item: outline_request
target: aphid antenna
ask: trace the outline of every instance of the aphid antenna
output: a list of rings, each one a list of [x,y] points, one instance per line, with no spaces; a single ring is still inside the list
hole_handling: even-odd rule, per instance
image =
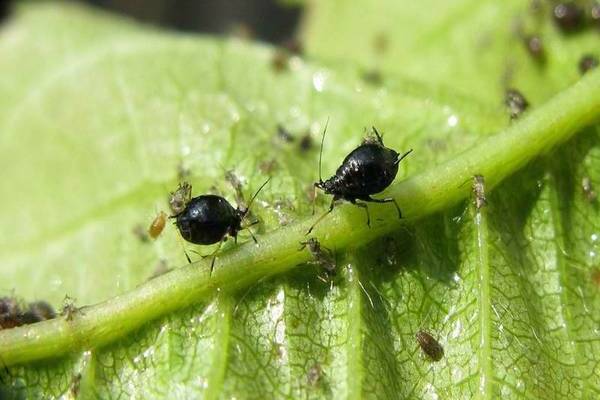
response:
[[[329,117],[328,117],[322,134],[322,138],[320,146],[319,163],[319,183],[323,183],[322,176],[322,157],[324,142],[326,132],[328,127],[329,121]]]
[[[254,201],[263,188],[270,182],[271,178],[270,176],[259,188],[252,197],[249,202],[247,207],[242,212],[243,216],[245,216],[249,211]]]
[[[372,126],[372,131],[376,136],[378,141],[382,146],[383,144],[383,134],[380,134],[378,130],[374,127],[376,126]]]
[[[412,149],[411,149],[406,152],[400,157],[396,160],[395,165],[397,165],[407,156],[414,150]]]

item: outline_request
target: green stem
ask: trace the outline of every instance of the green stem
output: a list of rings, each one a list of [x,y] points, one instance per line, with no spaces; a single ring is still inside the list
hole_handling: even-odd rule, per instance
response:
[[[96,348],[109,343],[161,316],[213,296],[218,291],[235,291],[266,277],[283,273],[308,260],[310,256],[306,250],[298,251],[299,242],[305,239],[305,232],[315,219],[311,218],[261,236],[259,247],[249,242],[219,256],[213,277],[209,276],[207,262],[199,262],[173,271],[143,284],[134,290],[96,305],[84,308],[70,320],[59,318],[28,326],[0,331],[0,361],[8,365],[64,355],[70,352]],[[483,175],[489,187],[493,187],[537,156],[568,139],[580,129],[593,123],[600,115],[600,69],[585,76],[577,83],[505,130],[449,161],[392,186],[387,194],[394,196],[403,209],[405,220],[399,220],[393,207],[371,206],[373,226],[370,230],[364,222],[364,211],[351,206],[340,206],[316,228],[314,234],[325,246],[343,248],[351,244],[364,243],[396,230],[401,224],[421,218],[455,204],[469,195],[471,178],[475,174]]]

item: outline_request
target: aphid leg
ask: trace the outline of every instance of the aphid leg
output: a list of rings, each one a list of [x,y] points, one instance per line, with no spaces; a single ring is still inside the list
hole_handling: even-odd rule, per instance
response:
[[[258,244],[258,242],[255,236],[250,228],[246,228],[250,234],[255,244]]]
[[[398,213],[400,219],[402,219],[402,213],[400,208],[396,200],[393,198],[376,199],[369,196],[364,196],[366,197],[361,197],[360,200],[362,200],[366,202],[381,203],[393,203]]]
[[[212,276],[213,271],[217,253],[218,253],[221,248],[222,245],[225,240],[220,240],[217,247],[211,254],[205,256],[201,256],[204,258],[208,257],[212,257],[211,261],[210,270],[210,276]]]
[[[335,203],[337,199],[335,196],[334,197],[332,200],[329,208],[328,211],[321,215],[309,229],[305,234],[306,235],[310,234],[316,225],[330,213],[333,211]]]
[[[359,203],[354,200],[350,202],[351,203],[361,208],[364,208],[366,213],[367,219],[367,225],[369,228],[371,227],[370,222],[370,215],[367,204],[363,203]]]
[[[258,243],[258,242],[253,232],[250,228],[250,227],[255,225],[259,223],[260,221],[258,220],[256,220],[247,225],[242,226],[242,229],[247,229],[250,234],[253,240],[257,245]],[[234,236],[235,243],[237,244],[237,236]]]

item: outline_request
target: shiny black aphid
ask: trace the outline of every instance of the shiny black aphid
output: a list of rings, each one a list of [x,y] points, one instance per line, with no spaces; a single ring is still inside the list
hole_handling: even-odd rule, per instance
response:
[[[229,234],[237,243],[237,235],[239,231],[246,228],[242,226],[242,221],[247,214],[253,201],[261,190],[269,182],[269,178],[258,190],[251,199],[247,207],[235,208],[223,197],[215,195],[202,195],[191,199],[180,213],[174,216],[176,219],[176,225],[182,236],[187,241],[196,244],[203,245],[207,245],[224,242]],[[216,250],[211,263],[211,273],[214,265]],[[251,232],[253,240],[256,241]]]
[[[444,350],[442,346],[432,335],[425,331],[421,330],[416,333],[416,338],[418,343],[422,350],[431,360],[436,361],[441,360],[444,355]]]
[[[511,119],[515,119],[519,117],[529,106],[528,102],[525,98],[522,93],[515,89],[508,89],[505,94],[505,104],[510,112]]]
[[[391,184],[395,178],[398,171],[398,166],[401,160],[413,151],[412,149],[401,155],[392,149],[385,147],[381,135],[373,126],[373,133],[375,137],[367,137],[361,145],[348,154],[333,177],[323,181],[321,175],[321,160],[326,127],[323,133],[319,163],[319,182],[314,183],[314,186],[333,196],[333,198],[328,211],[319,218],[308,231],[307,234],[311,232],[315,225],[323,218],[333,210],[336,201],[344,200],[365,209],[367,216],[367,225],[370,226],[370,217],[367,204],[356,202],[360,200],[364,202],[384,203],[393,202],[398,212],[399,218],[402,218],[401,210],[394,198],[374,199],[371,195],[381,192]]]

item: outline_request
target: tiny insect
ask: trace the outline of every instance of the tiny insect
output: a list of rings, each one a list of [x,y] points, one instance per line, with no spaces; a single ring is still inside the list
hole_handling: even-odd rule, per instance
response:
[[[505,104],[509,111],[511,119],[515,119],[519,117],[529,106],[528,102],[525,98],[522,93],[515,89],[507,89],[505,95]]]
[[[0,299],[0,330],[13,328],[22,325],[22,321],[21,317],[22,315],[21,308],[17,300],[11,297],[4,297]]]
[[[316,386],[320,381],[322,377],[323,373],[322,369],[319,363],[316,363],[310,367],[307,373],[307,381],[310,386]]]
[[[56,317],[56,313],[52,306],[48,303],[44,301],[37,301],[29,304],[27,311],[24,312],[22,316],[22,320],[24,324],[29,324],[43,321],[55,318]]]
[[[370,228],[370,215],[366,202],[381,203],[393,203],[397,210],[399,218],[402,218],[401,210],[394,198],[375,199],[371,195],[381,192],[391,184],[397,175],[399,163],[410,153],[412,149],[401,155],[394,150],[386,147],[379,132],[373,127],[373,133],[375,137],[367,137],[363,143],[346,156],[341,165],[333,176],[323,182],[321,171],[323,144],[327,127],[326,124],[323,134],[319,159],[319,181],[314,186],[333,196],[328,211],[320,217],[310,228],[306,234],[309,234],[318,223],[333,210],[337,200],[344,200],[365,209],[367,220],[367,224]],[[358,204],[357,199],[365,202]]]
[[[553,10],[553,15],[555,23],[563,32],[568,33],[579,30],[582,26],[584,21],[585,13],[580,7],[572,2],[564,2],[556,5]]]
[[[545,62],[545,49],[541,37],[537,35],[530,35],[523,38],[526,48],[528,52],[536,61],[541,62]]]
[[[308,240],[300,243],[300,251],[307,248],[314,260],[308,262],[308,264],[313,264],[322,267],[325,273],[325,277],[319,276],[319,279],[325,282],[330,281],[333,276],[335,276],[336,270],[336,262],[332,253],[331,250],[321,246],[320,242],[315,238],[309,238]]]
[[[584,195],[588,202],[594,202],[597,198],[597,194],[593,187],[591,180],[589,177],[583,177],[582,180],[581,185]]]
[[[171,192],[169,198],[168,202],[173,216],[180,214],[184,210],[186,205],[191,199],[191,193],[192,187],[188,182],[180,183],[178,188],[175,192]]]
[[[285,142],[290,143],[295,141],[295,138],[293,134],[281,124],[277,124],[277,137],[281,140]]]
[[[478,210],[487,205],[487,201],[485,193],[485,186],[484,177],[481,175],[475,175],[473,178],[472,189],[475,196],[474,204]]]
[[[164,228],[166,223],[167,215],[164,211],[160,211],[158,215],[155,218],[150,225],[148,229],[148,234],[152,239],[156,239],[162,232]]]
[[[310,150],[313,146],[313,141],[312,137],[308,131],[307,133],[300,138],[298,145],[300,151],[304,153]]]
[[[585,54],[580,60],[578,66],[579,66],[579,70],[582,75],[591,70],[598,67],[599,63],[599,62],[598,58],[590,54]]]
[[[72,321],[74,317],[80,310],[80,309],[75,306],[75,300],[67,295],[64,299],[63,302],[63,307],[60,315],[65,317],[66,322],[67,321]]]
[[[202,245],[208,245],[219,243],[219,247],[212,253],[211,269],[210,270],[212,275],[216,255],[221,246],[228,236],[232,236],[237,244],[237,233],[243,229],[247,229],[256,243],[256,239],[249,228],[253,223],[247,226],[242,226],[242,221],[246,217],[255,198],[270,180],[270,178],[264,182],[251,199],[247,207],[242,207],[234,208],[227,200],[220,196],[216,195],[203,195],[195,197],[189,200],[181,212],[171,217],[176,219],[175,223],[180,233],[185,240],[192,243]]]
[[[418,343],[422,350],[430,359],[434,361],[438,361],[442,359],[444,355],[444,350],[441,344],[429,333],[423,330],[419,330],[416,334],[416,338]]]

